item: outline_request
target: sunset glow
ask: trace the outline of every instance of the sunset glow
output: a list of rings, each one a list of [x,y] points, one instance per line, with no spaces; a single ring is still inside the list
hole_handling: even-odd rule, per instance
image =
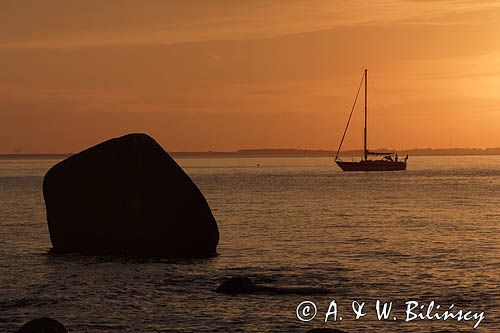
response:
[[[299,0],[283,2],[261,1],[190,1],[186,2],[156,1],[49,1],[33,1],[4,1],[0,7],[0,153],[74,152],[99,141],[130,132],[148,132],[170,151],[227,151],[250,148],[336,149],[364,67],[369,69],[370,146],[374,147],[411,148],[500,147],[500,4],[496,1],[311,1]],[[348,149],[360,148],[362,140],[361,113],[358,109],[344,147]]]

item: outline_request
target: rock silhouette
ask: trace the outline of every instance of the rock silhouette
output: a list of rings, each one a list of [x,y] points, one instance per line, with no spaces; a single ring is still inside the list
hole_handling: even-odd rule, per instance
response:
[[[41,318],[33,319],[22,326],[16,333],[67,333],[68,331],[64,326],[64,325],[57,321],[53,319],[46,317]]]
[[[309,330],[305,333],[345,333],[347,332],[343,331],[337,329],[325,328],[317,328]]]
[[[122,254],[176,258],[189,257],[205,257],[215,255],[219,237],[218,227],[206,200],[195,184],[183,170],[155,140],[146,134],[131,134],[106,141],[65,159],[51,168],[44,177],[43,192],[46,206],[47,218],[51,241],[55,252],[78,252],[88,254]]]
[[[296,286],[288,286],[286,287],[256,284],[253,280],[247,277],[238,276],[236,277],[231,277],[223,282],[220,286],[216,288],[215,292],[227,294],[247,294],[258,293],[281,294],[294,294],[301,295],[326,294],[330,292],[329,290],[321,288],[304,287]]]
[[[232,294],[237,294],[250,293],[255,292],[256,285],[250,278],[246,277],[231,277],[224,281],[215,291],[219,293]]]

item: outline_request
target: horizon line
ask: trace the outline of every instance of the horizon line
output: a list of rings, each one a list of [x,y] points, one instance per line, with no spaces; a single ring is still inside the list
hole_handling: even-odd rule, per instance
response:
[[[291,148],[246,148],[242,149],[228,151],[222,150],[212,150],[198,151],[194,150],[178,151],[166,151],[170,154],[175,155],[245,155],[259,154],[272,155],[272,153],[279,153],[289,155],[292,153],[328,154],[332,153],[334,154],[338,151],[330,149],[313,149]],[[500,154],[500,147],[476,148],[465,148],[461,147],[449,148],[436,148],[428,147],[426,148],[394,149],[382,148],[373,149],[373,150],[388,151],[400,153],[407,153],[411,152],[416,153],[432,153],[449,153],[458,152],[477,153],[481,152],[486,153]],[[48,157],[52,156],[57,157],[70,156],[78,153],[72,152],[58,153],[54,152],[34,153],[15,152],[13,153],[0,153],[0,157]],[[361,153],[363,149],[349,149],[345,150],[341,150],[340,153],[349,154]]]

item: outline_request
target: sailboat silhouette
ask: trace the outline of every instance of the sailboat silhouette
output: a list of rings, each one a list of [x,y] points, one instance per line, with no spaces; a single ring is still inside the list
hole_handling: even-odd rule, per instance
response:
[[[359,86],[355,100],[353,105],[338,149],[335,158],[336,164],[344,171],[389,171],[406,170],[408,155],[402,161],[398,160],[398,155],[394,152],[372,152],[367,149],[367,103],[368,91],[367,84],[368,72],[366,68],[364,71],[363,77]],[[339,153],[346,135],[350,122],[363,82],[364,82],[364,138],[363,159],[359,161],[342,161],[339,157]],[[368,156],[384,156],[380,159],[369,159]]]

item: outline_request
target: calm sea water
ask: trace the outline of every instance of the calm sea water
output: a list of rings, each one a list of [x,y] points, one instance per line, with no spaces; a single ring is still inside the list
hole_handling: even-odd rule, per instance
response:
[[[219,224],[221,239],[216,258],[190,261],[140,260],[131,258],[93,257],[48,254],[50,243],[41,188],[44,173],[57,161],[36,159],[16,160],[8,159],[0,160],[0,332],[11,332],[28,320],[40,316],[49,316],[58,319],[74,332],[239,331],[303,331],[316,327],[340,328],[348,332],[379,331],[393,332],[470,331],[475,321],[404,321],[405,301],[414,300],[427,304],[434,299],[445,310],[453,303],[456,310],[484,311],[486,317],[476,331],[483,332],[498,332],[500,328],[500,156],[465,157],[411,157],[407,172],[379,173],[341,173],[329,158],[189,158],[178,160],[204,193]],[[246,275],[261,283],[279,286],[304,286],[329,288],[329,295],[247,295],[231,296],[214,293],[213,289],[227,276]],[[318,308],[318,318],[306,323],[296,320],[295,309],[302,300],[314,301]],[[377,321],[374,310],[375,299],[394,302],[390,321]],[[324,313],[334,298],[343,321],[323,323]],[[353,300],[366,301],[365,317],[355,321],[350,306]]]

